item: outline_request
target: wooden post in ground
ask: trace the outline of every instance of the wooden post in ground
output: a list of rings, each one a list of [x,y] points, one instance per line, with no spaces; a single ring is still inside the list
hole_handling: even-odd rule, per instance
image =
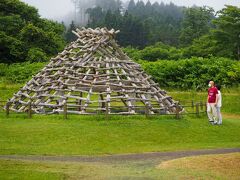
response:
[[[63,106],[63,110],[64,118],[66,121],[68,117],[67,116],[67,102],[65,102]]]
[[[203,102],[201,100],[200,103],[201,110],[202,112],[204,108],[203,107]]]
[[[30,118],[31,120],[32,116],[32,100],[30,100],[28,104],[28,109],[27,114],[28,112],[28,118]]]
[[[145,114],[146,118],[149,118],[150,111],[149,113],[150,110],[149,109],[148,103],[145,107]]]
[[[196,103],[196,115],[198,118],[200,114],[199,113],[199,103]]]
[[[105,115],[106,120],[109,120],[109,109],[108,102],[106,102],[105,105],[106,110]]]
[[[192,103],[192,107],[194,110],[194,101],[192,99],[191,105]]]
[[[7,102],[6,107],[6,117],[9,117],[10,108],[10,104],[11,103]]]
[[[176,119],[180,119],[180,108],[178,104],[176,107]]]

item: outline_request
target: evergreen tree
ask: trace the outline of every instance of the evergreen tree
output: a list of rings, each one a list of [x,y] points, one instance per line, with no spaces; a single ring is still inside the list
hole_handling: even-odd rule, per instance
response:
[[[195,7],[191,8],[185,9],[184,18],[182,24],[182,28],[180,38],[182,44],[185,45],[190,45],[194,39],[198,38],[208,33],[211,27],[211,23],[210,23],[214,16],[214,14],[213,16],[214,11],[212,8],[204,7]]]
[[[66,40],[68,43],[76,40],[77,38],[77,36],[71,32],[76,30],[76,26],[74,22],[75,21],[72,21],[68,29],[67,30],[66,34],[65,35]]]
[[[93,28],[97,27],[104,26],[104,19],[106,15],[106,11],[105,13],[101,7],[94,7],[96,8],[91,8],[86,11],[87,14],[89,14],[89,19],[88,26]]]
[[[119,0],[97,0],[96,2],[96,6],[100,7],[104,10],[102,11],[109,11],[107,10],[115,11],[122,8],[121,7],[122,2]]]
[[[135,1],[134,0],[130,0],[130,1],[128,5],[128,12],[134,12],[135,6]]]
[[[219,48],[219,52],[217,53],[223,53],[229,57],[231,57],[240,60],[240,8],[239,8],[235,6],[226,6],[225,8],[218,12],[219,17],[213,21],[214,25],[216,25],[216,29],[213,30],[213,36],[216,41]]]

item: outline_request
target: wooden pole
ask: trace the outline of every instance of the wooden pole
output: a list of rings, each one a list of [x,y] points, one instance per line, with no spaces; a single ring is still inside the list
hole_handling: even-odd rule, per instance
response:
[[[65,102],[63,108],[64,119],[67,120],[68,116],[67,118],[67,102]]]
[[[149,108],[148,103],[145,107],[145,114],[146,118],[149,118]]]
[[[196,103],[196,116],[199,117],[199,103]]]
[[[6,116],[8,119],[9,116],[10,108],[10,104],[11,103],[7,102],[6,107]]]
[[[27,110],[28,114],[28,118],[30,118],[31,120],[32,116],[32,101],[30,100],[28,104],[28,112]]]
[[[200,103],[201,111],[203,111],[203,102],[201,100]]]
[[[109,109],[108,102],[106,102],[105,107],[106,105],[106,109],[105,116],[106,120],[109,120]]]
[[[178,104],[176,107],[176,119],[180,119],[180,108]]]
[[[82,100],[78,100],[78,106],[79,104],[78,111],[80,111],[82,110]],[[78,97],[83,97],[83,93],[81,92],[80,91],[80,96]]]

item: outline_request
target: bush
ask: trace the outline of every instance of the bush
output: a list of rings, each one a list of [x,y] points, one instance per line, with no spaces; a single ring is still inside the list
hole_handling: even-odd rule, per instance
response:
[[[3,63],[0,63],[0,76],[5,76],[7,68],[8,68],[8,65]]]
[[[162,43],[156,43],[156,44],[152,46],[148,46],[141,50],[140,50],[133,48],[130,47],[124,48],[124,50],[127,54],[130,57],[135,60],[139,60],[142,59],[150,61],[165,60],[176,60],[182,58],[183,58],[183,54],[182,49],[178,49],[174,47],[169,46]]]
[[[32,63],[35,62],[45,62],[49,59],[48,58],[46,54],[42,49],[38,48],[31,48],[28,52],[27,59],[26,59],[27,61]]]
[[[45,63],[17,63],[15,64],[14,64],[7,66],[3,64],[0,64],[0,68],[4,67],[4,70],[1,69],[0,71],[1,77],[6,79],[5,80],[15,83],[24,83],[28,80],[40,70],[45,66]]]
[[[140,51],[136,48],[134,48],[129,46],[125,48],[123,48],[123,50],[128,56],[134,60],[138,60],[141,59]]]
[[[184,59],[176,61],[168,60],[160,60],[155,62],[151,62],[140,60],[139,62],[148,74],[152,75],[155,82],[159,83],[161,87],[168,88],[195,89],[202,90],[207,88],[207,84],[209,80],[213,80],[223,86],[228,87],[234,85],[239,85],[240,81],[240,62],[225,58],[217,58],[213,57],[209,58],[198,58],[194,57],[190,59]],[[4,64],[0,64],[0,76],[4,79],[11,82],[16,83],[24,83],[28,80],[46,65],[46,63],[20,63],[9,65]]]
[[[206,89],[208,80],[213,80],[223,86],[239,85],[240,81],[240,62],[234,61],[230,59],[224,58],[217,58],[213,57],[209,58],[198,58],[194,57],[190,59],[185,59],[176,61],[164,60],[154,62],[140,61],[141,64],[148,74],[152,75],[155,81],[161,85],[159,86],[174,88],[178,88],[187,89],[191,88],[196,89]]]

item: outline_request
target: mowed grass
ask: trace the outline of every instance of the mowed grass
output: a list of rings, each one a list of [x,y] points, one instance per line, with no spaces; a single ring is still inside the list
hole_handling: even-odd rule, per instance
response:
[[[239,172],[240,165],[240,153],[230,153],[232,154],[209,155],[181,158],[164,162],[160,162],[154,159],[154,163],[148,162],[114,162],[110,163],[98,162],[91,163],[63,162],[44,162],[12,160],[0,160],[0,179],[49,179],[53,180],[64,179],[83,179],[87,180],[124,179],[240,179],[240,170]]]
[[[172,117],[160,116],[154,116],[148,119],[143,116],[111,116],[109,120],[105,120],[105,116],[69,116],[69,120],[64,120],[62,115],[53,115],[49,116],[39,115],[34,115],[32,119],[27,119],[26,115],[17,115],[11,114],[9,118],[5,118],[5,114],[0,114],[0,154],[15,154],[38,155],[102,155],[109,154],[132,153],[150,152],[159,151],[172,151],[196,149],[204,149],[223,148],[240,147],[240,121],[236,119],[224,119],[223,126],[213,126],[209,124],[206,117],[198,118],[186,116],[182,119],[178,120]]]
[[[197,149],[226,148],[227,147],[240,147],[240,94],[238,90],[233,92],[223,92],[223,106],[222,110],[228,114],[223,115],[223,126],[211,126],[208,122],[206,115],[202,114],[201,118],[186,115],[181,119],[177,121],[174,117],[162,116],[154,116],[146,120],[144,115],[134,116],[111,116],[107,122],[104,115],[82,116],[70,115],[68,120],[64,120],[62,115],[34,115],[32,119],[28,119],[26,114],[19,114],[11,113],[8,119],[2,111],[0,114],[0,154],[15,154],[58,155],[97,155],[127,153],[135,153],[159,151],[171,151]],[[169,94],[184,104],[192,100],[197,101],[204,101],[206,98],[206,93],[202,92],[182,92],[170,91]],[[0,99],[6,99],[11,97],[14,91],[17,91],[20,85],[2,85],[0,88]]]
[[[13,94],[18,92],[23,85],[24,84],[18,84],[4,83],[0,83],[0,101],[6,101],[11,98],[12,98]]]
[[[107,121],[103,115],[87,116],[82,116],[70,115],[68,120],[64,120],[62,115],[34,115],[32,119],[28,119],[26,114],[20,114],[10,113],[10,117],[7,119],[4,113],[0,111],[0,154],[5,155],[9,154],[20,155],[100,155],[162,151],[172,151],[202,149],[229,148],[240,147],[240,95],[239,91],[223,93],[223,126],[213,126],[209,124],[205,114],[198,118],[194,116],[185,115],[182,119],[177,120],[173,117],[163,116],[154,116],[147,119],[144,115],[134,116],[111,116]],[[229,179],[229,177],[236,180],[239,176],[238,172],[239,166],[239,154],[232,154],[229,156],[223,155],[205,156],[198,158],[181,159],[167,162],[167,166],[153,166],[152,162],[114,163],[81,163],[59,162],[41,162],[9,160],[0,160],[0,179],[99,179],[190,179]],[[192,100],[197,101],[202,101],[206,100],[206,92],[184,92],[170,91],[170,95],[184,104]],[[2,85],[0,88],[0,100],[6,100],[11,97],[13,93],[17,92],[21,85]],[[203,168],[207,164],[211,168]]]

